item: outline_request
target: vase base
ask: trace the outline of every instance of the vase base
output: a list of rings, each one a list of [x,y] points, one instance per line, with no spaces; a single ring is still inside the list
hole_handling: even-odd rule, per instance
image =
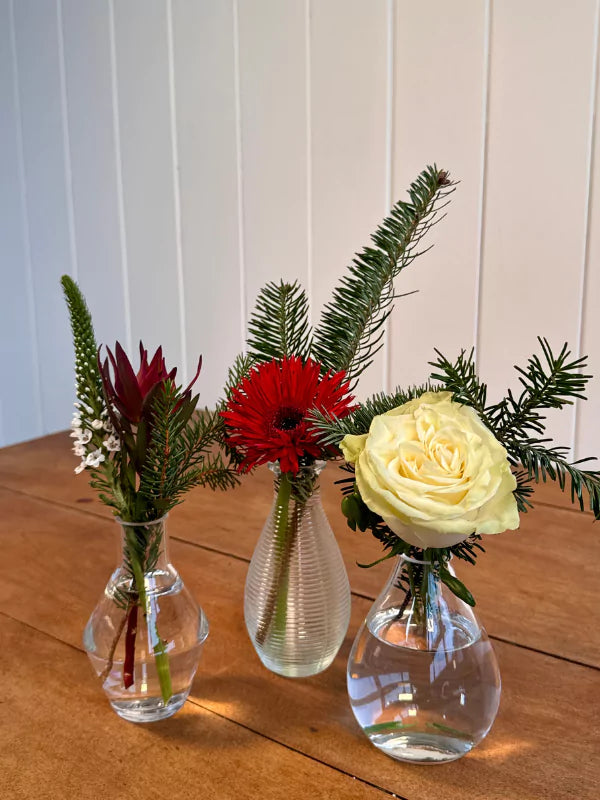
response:
[[[454,737],[425,734],[399,735],[389,734],[369,735],[370,742],[387,755],[399,761],[418,764],[443,764],[459,759],[468,753],[475,744],[471,741]]]
[[[180,710],[189,695],[189,690],[173,695],[166,704],[161,697],[155,697],[136,700],[110,700],[111,706],[120,717],[128,721],[136,723],[147,723],[159,721],[170,717]]]
[[[276,659],[272,659],[262,653],[258,652],[259,657],[263,665],[273,673],[289,678],[307,678],[318,674],[326,670],[332,663],[335,654],[330,658],[304,664],[291,662],[292,663],[283,663]]]

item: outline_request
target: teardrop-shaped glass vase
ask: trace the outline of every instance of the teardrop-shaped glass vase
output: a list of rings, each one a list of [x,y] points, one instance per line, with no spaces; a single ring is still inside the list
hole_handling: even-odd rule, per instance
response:
[[[326,462],[316,462],[302,468],[296,478],[281,473],[278,464],[268,464],[275,475],[275,495],[273,505],[251,560],[245,587],[245,621],[250,638],[263,664],[272,671],[288,677],[305,677],[321,672],[331,664],[343,641],[349,624],[351,600],[348,578],[338,546],[322,506],[317,479]]]
[[[164,516],[161,520],[143,523],[120,522],[119,562],[87,623],[83,638],[84,646],[112,707],[120,717],[133,722],[151,722],[171,716],[182,707],[189,693],[208,631],[207,619],[169,560]]]
[[[397,760],[416,763],[443,763],[463,757],[486,736],[497,714],[501,690],[500,674],[492,645],[471,608],[451,592],[436,575],[429,562],[400,556],[386,587],[374,603],[355,640],[348,662],[347,683],[352,710],[364,733],[376,747]]]

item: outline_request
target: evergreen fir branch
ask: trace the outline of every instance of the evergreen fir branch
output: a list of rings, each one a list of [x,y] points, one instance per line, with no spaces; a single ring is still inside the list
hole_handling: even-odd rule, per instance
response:
[[[524,388],[518,398],[509,390],[506,398],[489,410],[494,419],[494,427],[497,437],[502,440],[507,436],[528,438],[532,432],[540,434],[545,430],[544,417],[540,411],[551,408],[562,408],[573,403],[574,399],[587,399],[583,393],[590,376],[579,371],[587,366],[587,358],[583,357],[570,360],[571,353],[566,342],[557,356],[554,355],[546,338],[537,337],[543,352],[544,363],[536,353],[529,359],[525,369],[515,366],[520,382]]]
[[[534,490],[531,484],[532,480],[532,476],[526,471],[519,469],[519,462],[509,458],[512,463],[513,469],[513,473],[517,482],[517,486],[513,493],[516,500],[519,513],[527,513],[533,506],[531,499]]]
[[[258,362],[268,361],[295,355],[305,359],[309,352],[310,327],[308,314],[309,310],[309,303],[305,292],[297,282],[290,284],[282,281],[278,284],[271,282],[266,284],[260,291],[253,314],[248,324],[248,352]]]
[[[547,448],[543,446],[543,440],[531,440],[527,442],[511,441],[509,451],[512,457],[522,464],[530,480],[534,479],[536,483],[546,482],[548,478],[558,484],[563,492],[569,487],[572,504],[577,502],[581,511],[586,510],[585,495],[587,494],[589,508],[597,519],[600,519],[600,471],[596,470],[592,471],[581,470],[578,465],[595,460],[591,458],[581,459],[570,464],[565,457],[568,448],[561,447]]]
[[[91,314],[81,291],[69,275],[62,275],[61,283],[69,311],[75,354],[76,390],[79,402],[87,406],[83,410],[93,419],[98,419],[104,409],[102,386],[97,359],[98,348],[95,336]]]
[[[399,201],[372,237],[373,246],[367,247],[355,257],[347,275],[343,277],[334,292],[332,300],[326,306],[320,322],[313,335],[313,355],[325,368],[335,371],[345,370],[353,388],[359,376],[372,362],[377,351],[381,348],[385,322],[392,310],[395,296],[393,279],[424,251],[418,249],[421,240],[432,226],[440,219],[439,212],[446,205],[443,201],[454,189],[448,173],[433,166],[425,169],[409,188],[409,202]]]
[[[223,410],[226,406],[228,401],[231,397],[233,389],[239,385],[243,378],[247,377],[250,372],[257,362],[253,355],[249,353],[241,353],[236,356],[234,362],[228,370],[227,379],[225,385],[225,395],[218,405],[218,411]]]
[[[375,417],[386,413],[421,395],[424,391],[438,391],[440,387],[435,387],[428,383],[420,386],[412,386],[405,390],[398,387],[392,394],[380,393],[374,395],[366,400],[353,412],[343,419],[333,418],[316,410],[311,413],[311,420],[315,429],[319,431],[321,435],[320,441],[327,446],[338,446],[340,441],[347,435],[361,435],[368,432],[372,421]]]
[[[490,430],[494,430],[494,424],[488,413],[487,404],[487,385],[481,382],[477,374],[474,359],[474,348],[467,354],[465,350],[461,351],[455,362],[451,362],[436,348],[437,360],[429,363],[434,369],[430,377],[431,381],[439,381],[443,389],[452,392],[455,401],[473,408]]]
[[[237,478],[233,470],[224,464],[220,454],[212,455],[211,448],[218,442],[220,418],[217,412],[200,415],[190,422],[189,409],[182,407],[179,392],[173,385],[166,384],[164,391],[157,394],[154,402],[150,440],[141,474],[138,494],[145,502],[154,515],[161,516],[181,501],[184,494],[196,485],[206,485],[214,489],[219,488],[226,489],[236,484]]]

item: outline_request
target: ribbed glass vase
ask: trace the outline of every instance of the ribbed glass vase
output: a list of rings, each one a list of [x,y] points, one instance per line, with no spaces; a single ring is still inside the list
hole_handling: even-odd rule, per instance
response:
[[[295,478],[281,474],[278,464],[268,464],[275,475],[275,496],[271,512],[262,532],[252,558],[245,587],[245,619],[248,633],[263,664],[272,671],[288,677],[305,677],[321,672],[331,664],[345,637],[350,617],[350,589],[347,574],[337,543],[322,506],[318,478],[326,462],[316,462],[303,468]]]

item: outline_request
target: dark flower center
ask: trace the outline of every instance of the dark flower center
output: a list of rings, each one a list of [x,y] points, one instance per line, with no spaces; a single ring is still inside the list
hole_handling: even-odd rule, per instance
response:
[[[304,415],[300,410],[294,407],[287,407],[285,406],[278,409],[275,413],[272,424],[275,429],[283,431],[293,430],[302,422]]]

